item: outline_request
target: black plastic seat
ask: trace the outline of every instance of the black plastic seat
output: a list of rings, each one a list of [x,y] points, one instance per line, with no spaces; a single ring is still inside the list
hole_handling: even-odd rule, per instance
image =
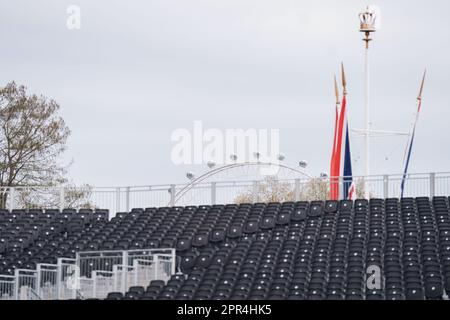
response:
[[[196,263],[196,259],[197,257],[196,255],[191,253],[183,257],[181,261],[181,265],[180,266],[183,271],[188,271],[194,267]]]
[[[270,217],[266,217],[264,218],[263,218],[260,224],[260,228],[264,230],[265,228],[265,230],[269,229],[273,229],[275,226],[275,222],[274,218]]]
[[[442,284],[440,281],[431,281],[425,284],[425,295],[427,299],[441,299],[443,295],[444,292]]]
[[[291,216],[291,220],[294,221],[302,221],[306,220],[307,216],[307,210],[305,209],[295,209]]]
[[[277,218],[276,224],[279,225],[286,225],[290,223],[291,218],[290,213],[282,213],[278,215]]]
[[[111,292],[107,294],[106,300],[122,300],[123,298],[123,294],[119,292]]]
[[[322,202],[312,202],[308,212],[308,216],[311,217],[316,217],[320,216],[323,212]]]
[[[234,239],[238,238],[242,236],[242,230],[241,226],[233,226],[233,225],[228,229],[227,236],[229,238]]]
[[[256,233],[259,229],[259,222],[255,221],[250,221],[246,223],[243,230],[244,233],[251,234]]]
[[[183,238],[178,241],[176,249],[179,251],[186,251],[190,249],[191,247],[191,243],[190,239]]]
[[[197,235],[193,238],[192,245],[194,247],[202,247],[207,245],[208,243],[208,235],[202,234],[198,235]]]
[[[338,211],[339,201],[329,200],[325,202],[325,206],[324,211],[326,213],[336,213]]]

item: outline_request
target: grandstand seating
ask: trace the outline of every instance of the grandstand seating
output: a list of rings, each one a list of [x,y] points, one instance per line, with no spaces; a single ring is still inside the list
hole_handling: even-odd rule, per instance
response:
[[[449,199],[445,197],[418,198],[327,201],[215,205],[134,209],[128,213],[118,213],[110,221],[106,210],[59,210],[0,211],[0,274],[12,274],[15,268],[32,269],[38,262],[55,263],[58,257],[74,258],[76,251],[97,250],[125,250],[137,248],[177,248],[179,273],[166,282],[154,280],[146,287],[131,287],[126,293],[110,292],[107,298],[112,300],[159,299],[366,299],[372,300],[441,299],[450,294],[450,226]],[[371,266],[380,267],[383,278],[381,288],[366,286],[371,276],[367,273]]]

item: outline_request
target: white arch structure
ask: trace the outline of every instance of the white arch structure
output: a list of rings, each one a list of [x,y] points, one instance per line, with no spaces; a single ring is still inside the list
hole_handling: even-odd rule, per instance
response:
[[[298,174],[307,178],[314,178],[305,172],[281,163],[265,162],[242,162],[240,163],[235,163],[224,165],[208,171],[205,173],[194,179],[188,184],[176,193],[174,199],[175,204],[185,195],[198,184],[201,183],[207,179],[225,171],[237,168],[244,167],[261,166],[259,167],[275,166],[281,168],[286,169],[296,174]]]

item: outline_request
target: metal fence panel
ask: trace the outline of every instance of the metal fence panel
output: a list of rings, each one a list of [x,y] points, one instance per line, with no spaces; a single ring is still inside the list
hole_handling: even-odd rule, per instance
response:
[[[167,281],[175,271],[176,253],[175,249],[141,249],[122,251],[94,251],[77,253],[76,259],[59,258],[57,264],[38,264],[36,270],[16,269],[14,276],[6,275],[0,275],[0,300],[42,300],[86,298],[95,298],[104,299],[109,292],[118,291],[125,293],[132,286],[147,286],[153,280],[160,280]]]
[[[112,216],[117,212],[129,211],[133,208],[198,205],[224,204],[240,202],[253,202],[260,201],[260,194],[264,192],[264,186],[267,181],[261,176],[261,180],[253,181],[238,180],[234,181],[217,181],[188,184],[176,184],[145,186],[111,187],[4,187],[0,188],[0,195],[2,195],[2,206],[9,209],[22,208],[57,208],[70,207],[78,209],[85,207],[108,209]],[[406,178],[404,196],[413,197],[419,196],[450,195],[450,173],[427,173],[425,174],[408,174]],[[341,185],[346,177],[333,178],[285,179],[276,180],[279,185],[288,190],[285,195],[280,201],[313,200],[324,200],[328,194],[322,190],[317,193],[311,187],[314,181],[325,183],[325,187],[329,188],[331,179]],[[371,197],[381,198],[392,197],[399,197],[403,174],[392,175],[354,176],[353,180],[357,186],[357,194],[361,195],[359,188],[368,188]],[[82,195],[82,201],[72,199],[75,195]]]
[[[58,279],[59,273],[58,269],[58,265],[50,264],[37,264],[37,283],[36,292],[39,297],[43,300],[53,300],[58,299],[59,282]]]
[[[76,265],[76,259],[64,258],[58,258],[57,262],[58,272],[58,299],[63,300],[76,298],[76,293],[75,289],[78,287],[79,271]]]
[[[16,280],[15,276],[4,275],[0,275],[0,300],[13,300],[17,299],[16,294],[15,286],[16,284]]]
[[[37,292],[38,283],[37,282],[37,270],[17,269],[15,271],[16,284],[15,285],[15,297],[20,300],[34,300],[38,297]]]
[[[151,280],[160,280],[167,281],[170,276],[175,273],[175,265],[176,257],[174,249],[135,249],[137,250],[117,251],[113,250],[109,251],[103,251],[81,252],[77,253],[76,264],[79,270],[80,278],[80,282],[79,291],[83,298],[105,298],[108,292],[115,291],[124,293],[132,286],[147,286]]]

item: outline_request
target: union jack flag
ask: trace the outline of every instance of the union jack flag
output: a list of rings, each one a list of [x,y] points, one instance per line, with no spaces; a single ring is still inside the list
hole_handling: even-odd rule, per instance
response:
[[[351,153],[350,146],[349,130],[347,113],[346,84],[344,69],[342,65],[342,80],[344,92],[341,104],[339,101],[339,96],[337,88],[337,83],[335,78],[336,103],[335,124],[331,163],[330,174],[330,199],[334,200],[343,199],[354,199],[356,194],[356,190],[352,175]]]

